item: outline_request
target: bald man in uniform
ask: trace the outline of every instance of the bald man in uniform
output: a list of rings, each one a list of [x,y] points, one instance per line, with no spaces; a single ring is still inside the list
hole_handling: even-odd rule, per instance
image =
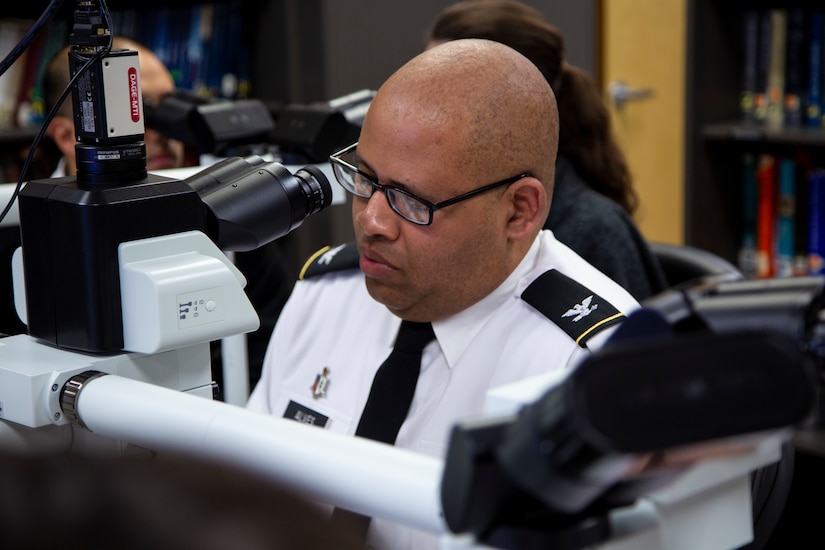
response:
[[[356,243],[337,245],[317,255],[306,267],[277,323],[266,355],[263,374],[247,405],[253,410],[312,423],[335,432],[358,435],[376,371],[392,349],[402,320],[432,324],[434,339],[425,346],[411,403],[393,445],[416,452],[444,458],[451,429],[457,421],[482,415],[487,390],[571,366],[601,345],[626,314],[639,306],[630,294],[542,228],[550,207],[558,141],[558,114],[554,95],[545,78],[528,59],[503,44],[476,39],[447,42],[418,55],[390,77],[378,91],[365,118],[359,141],[330,158],[338,180],[353,196],[352,213]],[[368,543],[376,549],[438,548],[437,537],[373,518]]]

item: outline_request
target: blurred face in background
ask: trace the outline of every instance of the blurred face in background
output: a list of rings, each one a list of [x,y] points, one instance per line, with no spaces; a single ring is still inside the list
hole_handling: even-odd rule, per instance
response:
[[[141,77],[141,89],[143,98],[157,104],[167,95],[173,92],[175,88],[174,81],[169,71],[156,55],[150,52],[139,48],[138,52]],[[183,144],[167,137],[152,129],[147,127],[145,131],[144,139],[146,147],[147,167],[148,171],[181,167],[183,163]]]

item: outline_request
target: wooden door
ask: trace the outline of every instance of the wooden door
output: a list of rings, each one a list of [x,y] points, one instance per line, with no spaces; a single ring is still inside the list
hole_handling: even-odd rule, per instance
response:
[[[633,95],[648,96],[641,99],[629,99],[619,106],[610,100],[612,123],[630,164],[641,203],[635,218],[644,236],[649,240],[680,244],[684,243],[684,149],[686,0],[601,0],[602,41],[601,82],[607,95],[619,83],[624,83]]]

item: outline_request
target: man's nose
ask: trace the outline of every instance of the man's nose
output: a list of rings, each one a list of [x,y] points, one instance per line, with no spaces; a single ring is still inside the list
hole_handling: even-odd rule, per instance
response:
[[[385,193],[379,189],[375,189],[371,197],[359,199],[363,202],[363,207],[357,215],[358,222],[366,233],[371,234],[385,234],[389,232],[394,232],[401,217],[393,211],[388,201]]]

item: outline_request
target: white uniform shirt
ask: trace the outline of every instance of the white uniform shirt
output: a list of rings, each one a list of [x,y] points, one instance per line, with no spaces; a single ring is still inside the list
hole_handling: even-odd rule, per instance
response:
[[[58,163],[50,177],[55,178],[66,177],[66,161],[65,157],[61,157],[58,162]]]
[[[567,333],[520,297],[527,286],[543,273],[553,268],[580,283],[625,314],[639,306],[630,294],[554,238],[552,232],[544,230],[518,267],[495,291],[471,307],[451,317],[432,323],[437,338],[424,349],[421,373],[407,418],[399,431],[395,446],[441,458],[445,456],[451,430],[456,422],[482,414],[487,390],[574,364],[586,353]],[[247,408],[283,417],[291,401],[328,418],[325,429],[347,434],[354,434],[377,369],[389,354],[401,321],[367,294],[363,274],[356,268],[298,281],[277,322],[265,357],[261,379],[251,394]],[[375,548],[385,549],[416,548],[437,548],[437,538],[373,519],[369,534]],[[325,372],[325,395],[313,398],[313,383]],[[613,330],[607,329],[587,342],[591,349],[599,346]],[[571,309],[579,302],[571,298]]]

